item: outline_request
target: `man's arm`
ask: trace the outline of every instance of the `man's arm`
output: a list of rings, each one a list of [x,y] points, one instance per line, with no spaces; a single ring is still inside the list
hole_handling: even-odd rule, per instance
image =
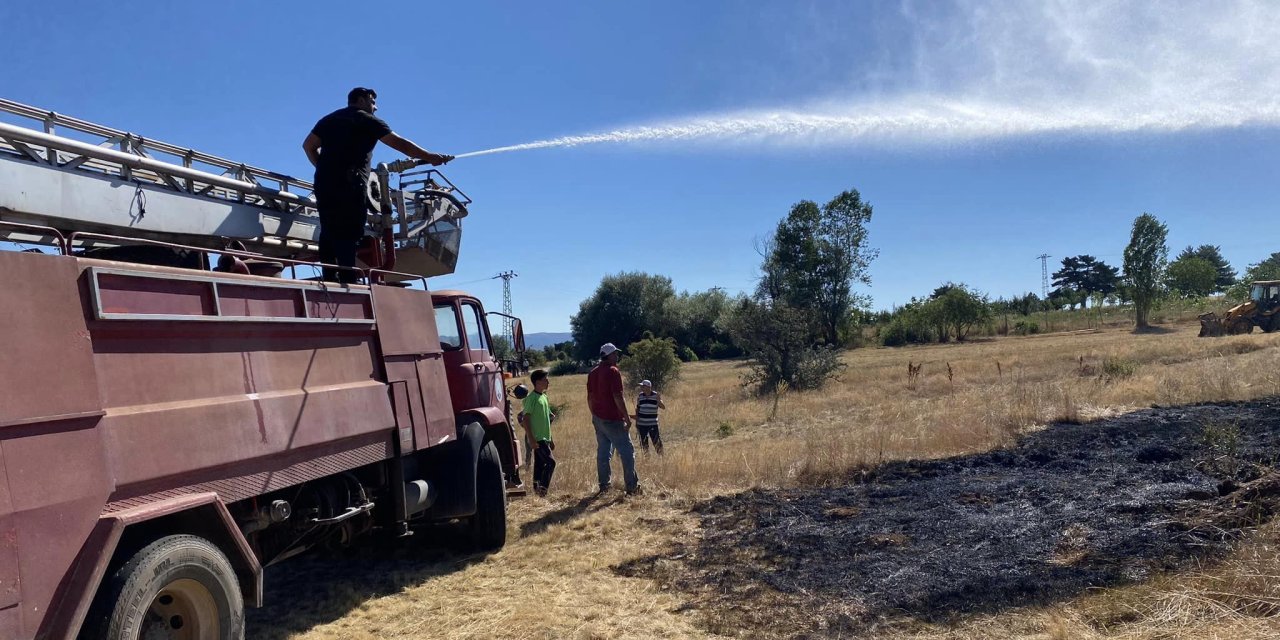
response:
[[[624,424],[629,428],[631,425],[631,417],[628,412],[623,394],[619,391],[614,393],[614,399],[617,407],[624,417]]]
[[[660,409],[661,409],[665,410],[666,408],[663,402],[660,394],[655,394],[658,396],[657,399],[657,403]]]
[[[452,160],[454,156],[430,152],[391,131],[379,140],[393,149],[411,157],[419,159],[436,166],[445,164]]]
[[[308,134],[302,145],[303,148],[311,164],[315,167],[318,163],[319,157],[319,150],[321,146],[321,139],[313,132]]]

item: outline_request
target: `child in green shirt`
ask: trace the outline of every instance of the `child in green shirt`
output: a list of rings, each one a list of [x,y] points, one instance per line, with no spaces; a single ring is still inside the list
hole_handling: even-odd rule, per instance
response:
[[[534,493],[540,496],[546,496],[556,464],[553,454],[554,448],[550,427],[555,415],[551,410],[546,395],[549,379],[546,371],[540,369],[532,372],[530,378],[534,389],[523,401],[523,415],[521,423],[530,439],[534,444]]]

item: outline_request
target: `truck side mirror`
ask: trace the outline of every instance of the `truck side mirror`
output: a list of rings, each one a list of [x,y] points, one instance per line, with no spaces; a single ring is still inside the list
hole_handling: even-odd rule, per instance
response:
[[[521,321],[518,319],[513,319],[512,324],[513,348],[516,354],[523,354],[526,350],[525,341]]]

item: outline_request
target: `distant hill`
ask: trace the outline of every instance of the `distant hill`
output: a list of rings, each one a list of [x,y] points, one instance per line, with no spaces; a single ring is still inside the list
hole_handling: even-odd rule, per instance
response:
[[[568,341],[572,339],[572,334],[567,332],[563,333],[549,332],[541,332],[539,333],[526,333],[525,338],[526,348],[531,349],[539,349],[557,343]]]

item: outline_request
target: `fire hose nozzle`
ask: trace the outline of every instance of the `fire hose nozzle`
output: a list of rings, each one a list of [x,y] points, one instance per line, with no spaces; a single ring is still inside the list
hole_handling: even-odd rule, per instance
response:
[[[396,173],[407,171],[420,165],[423,161],[405,158],[407,159],[396,160],[386,164],[388,170]]]

